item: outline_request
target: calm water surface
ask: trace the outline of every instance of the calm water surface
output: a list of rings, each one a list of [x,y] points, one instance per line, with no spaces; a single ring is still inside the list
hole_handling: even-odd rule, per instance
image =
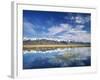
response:
[[[31,51],[33,50],[29,51],[24,51],[23,56],[23,69],[32,69],[45,68],[49,68],[64,67],[74,67],[87,66],[91,66],[91,52],[90,47],[82,47],[80,48],[68,48],[60,49],[59,47],[59,49],[44,51]]]

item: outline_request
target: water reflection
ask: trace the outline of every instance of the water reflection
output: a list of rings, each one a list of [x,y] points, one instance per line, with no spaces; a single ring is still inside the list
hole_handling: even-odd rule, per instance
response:
[[[62,67],[70,67],[85,66],[90,66],[91,64],[91,54],[90,54],[91,52],[90,47],[83,47],[79,48],[67,48],[61,49],[59,48],[54,50],[42,51],[31,51],[33,50],[29,51],[24,51],[23,58],[23,69],[30,69],[43,68],[47,68]]]

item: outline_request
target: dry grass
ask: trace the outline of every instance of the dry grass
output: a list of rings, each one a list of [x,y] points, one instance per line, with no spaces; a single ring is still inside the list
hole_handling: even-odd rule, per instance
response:
[[[85,45],[73,45],[69,44],[71,45],[25,45],[22,47],[29,47],[27,48],[37,47],[41,47],[39,48],[44,47],[46,48],[51,47],[66,47],[64,48],[69,47],[85,47]]]
[[[23,45],[23,49],[26,50],[50,50],[58,48],[69,48],[82,47],[91,47],[89,46],[77,44],[69,44],[67,45]]]

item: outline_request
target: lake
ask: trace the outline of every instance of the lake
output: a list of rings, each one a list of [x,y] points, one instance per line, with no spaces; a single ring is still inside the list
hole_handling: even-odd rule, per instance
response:
[[[33,50],[29,51],[25,50],[23,53],[23,69],[34,69],[49,68],[56,68],[60,67],[58,68],[67,67],[80,67],[87,66],[91,66],[91,48],[89,47],[78,47],[76,48],[64,48],[62,49],[58,48],[54,50],[40,51],[35,51]]]

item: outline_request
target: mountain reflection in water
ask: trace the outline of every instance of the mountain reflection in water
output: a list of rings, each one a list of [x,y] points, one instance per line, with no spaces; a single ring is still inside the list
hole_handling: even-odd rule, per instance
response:
[[[29,51],[24,51],[23,56],[23,69],[34,69],[45,68],[49,68],[64,67],[74,67],[87,66],[91,66],[91,52],[90,47],[82,47],[80,48],[67,48],[61,49],[59,48],[54,50],[42,51],[31,51],[33,50]]]

